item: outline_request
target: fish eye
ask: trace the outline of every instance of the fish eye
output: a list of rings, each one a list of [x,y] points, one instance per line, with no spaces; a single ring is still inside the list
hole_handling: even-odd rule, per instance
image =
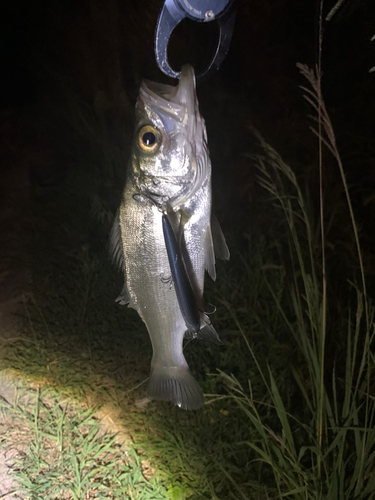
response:
[[[146,125],[141,128],[138,134],[138,145],[143,152],[150,153],[155,153],[160,148],[161,142],[161,134],[157,129],[150,125]]]

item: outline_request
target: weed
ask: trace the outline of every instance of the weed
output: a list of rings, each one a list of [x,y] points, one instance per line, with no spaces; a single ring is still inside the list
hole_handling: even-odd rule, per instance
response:
[[[276,380],[274,360],[270,359],[266,369],[257,355],[237,309],[227,302],[227,308],[244,340],[262,382],[264,398],[257,398],[259,390],[249,378],[247,391],[234,375],[221,374],[236,402],[248,419],[248,424],[257,432],[257,439],[246,442],[264,465],[264,474],[273,473],[276,496],[299,498],[353,498],[364,499],[374,495],[375,487],[373,469],[375,434],[375,410],[371,381],[375,365],[371,349],[374,339],[374,309],[366,295],[366,285],[358,234],[342,163],[337,150],[332,126],[321,96],[319,69],[315,72],[301,65],[301,73],[308,79],[312,89],[304,89],[308,100],[317,112],[319,142],[327,146],[337,161],[346,193],[359,262],[361,286],[351,285],[355,293],[355,309],[349,307],[347,315],[338,320],[342,311],[336,299],[327,294],[325,266],[325,252],[316,254],[313,238],[313,228],[305,200],[294,172],[255,130],[254,134],[260,143],[261,153],[254,158],[260,173],[259,182],[270,194],[277,209],[282,211],[285,222],[285,231],[289,253],[288,287],[281,296],[268,282],[268,288],[279,316],[284,322],[284,330],[289,333],[289,342],[296,347],[296,359],[289,365],[297,387],[294,397],[300,403],[287,405],[280,391],[281,379]],[[328,324],[331,338],[341,338],[340,331],[346,328],[345,355],[332,360],[327,357],[326,344]],[[324,250],[324,225],[321,217],[322,245]],[[322,167],[319,175],[322,183]]]
[[[142,461],[132,446],[121,446],[114,436],[103,432],[98,419],[94,417],[94,412],[64,401],[51,390],[33,390],[34,402],[30,407],[23,407],[17,404],[11,406],[5,402],[1,403],[8,415],[11,413],[18,425],[13,425],[12,431],[5,436],[2,445],[3,450],[17,449],[17,457],[14,462],[15,477],[21,489],[31,498],[59,499],[63,498],[75,500],[97,498],[121,499],[126,495],[130,498],[137,498],[159,500],[168,498],[167,491],[156,478],[145,479]],[[22,435],[18,431],[22,427]]]

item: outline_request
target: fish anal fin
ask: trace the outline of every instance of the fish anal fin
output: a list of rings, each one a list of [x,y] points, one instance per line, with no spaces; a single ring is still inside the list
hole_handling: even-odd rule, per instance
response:
[[[223,345],[223,343],[220,339],[218,334],[207,316],[204,314],[200,330],[195,333],[187,330],[185,333],[184,338],[188,340],[191,339],[197,339],[202,340],[209,341],[218,345]]]
[[[154,366],[151,371],[150,378],[147,389],[147,395],[150,400],[168,401],[184,410],[195,410],[201,408],[204,404],[204,396],[202,390],[197,382],[186,367],[182,366],[172,367],[162,367]]]
[[[230,253],[223,233],[219,223],[215,215],[211,213],[211,225],[212,237],[215,255],[218,258],[224,260],[229,260],[230,256]]]

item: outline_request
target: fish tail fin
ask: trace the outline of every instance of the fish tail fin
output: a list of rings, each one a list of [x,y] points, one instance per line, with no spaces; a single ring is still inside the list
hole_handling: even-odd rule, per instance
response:
[[[204,396],[202,390],[197,382],[186,367],[182,366],[176,367],[160,367],[154,366],[151,371],[150,378],[147,389],[147,397],[152,400],[169,401],[173,404],[185,410],[194,410],[204,406]]]

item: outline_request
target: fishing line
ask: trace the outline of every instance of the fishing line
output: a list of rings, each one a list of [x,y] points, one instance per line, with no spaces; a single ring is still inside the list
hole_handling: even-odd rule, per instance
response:
[[[141,386],[150,379],[149,378],[148,376],[146,379],[138,384],[132,388],[125,392],[125,394],[127,394],[131,392]]]
[[[194,340],[196,338],[194,337],[193,337],[189,339],[183,347],[183,351],[184,351],[188,344]]]
[[[217,309],[216,306],[210,303],[208,305],[212,306],[213,310],[213,311],[210,312],[204,311],[203,310],[204,314],[209,315],[211,315],[215,313]]]

